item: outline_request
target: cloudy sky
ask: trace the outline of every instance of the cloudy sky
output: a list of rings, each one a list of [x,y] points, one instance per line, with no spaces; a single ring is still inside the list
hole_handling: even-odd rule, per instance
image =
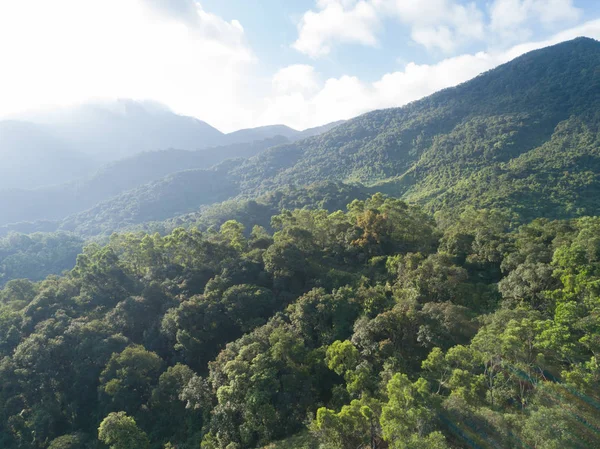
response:
[[[351,117],[376,108],[399,106],[440,89],[461,82],[532,49],[583,35],[600,39],[600,0],[154,0],[0,0],[0,117],[11,117],[30,110],[120,98],[159,101],[180,114],[195,116],[224,131],[260,125],[282,123],[301,129]]]

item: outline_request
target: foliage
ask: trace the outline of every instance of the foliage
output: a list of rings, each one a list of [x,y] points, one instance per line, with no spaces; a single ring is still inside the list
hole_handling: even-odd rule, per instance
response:
[[[380,194],[348,204],[347,212],[303,209],[283,212],[272,218],[272,233],[256,226],[249,234],[239,222],[229,221],[205,231],[179,228],[166,235],[114,234],[105,245],[88,244],[69,273],[37,282],[10,280],[0,294],[0,441],[6,449],[91,448],[99,425],[101,441],[112,447],[162,447],[247,448],[267,445],[310,430],[310,438],[299,438],[301,447],[427,448],[516,446],[518,440],[532,447],[593,447],[597,445],[598,337],[600,258],[599,220],[589,217],[567,221],[537,220],[521,227],[500,211],[467,209],[454,223],[450,216],[437,215],[439,226],[418,208]]]
[[[109,414],[102,422],[98,430],[98,436],[99,440],[108,445],[112,449],[130,449],[132,448],[147,449],[149,445],[148,439],[145,433],[138,428],[134,419],[128,416],[123,412]]]
[[[28,235],[12,233],[0,239],[0,286],[11,280],[25,278],[35,281],[39,281],[51,274],[60,274],[64,271],[70,269],[74,266],[76,257],[81,251],[83,246],[83,240],[77,236],[64,233],[37,233]]]

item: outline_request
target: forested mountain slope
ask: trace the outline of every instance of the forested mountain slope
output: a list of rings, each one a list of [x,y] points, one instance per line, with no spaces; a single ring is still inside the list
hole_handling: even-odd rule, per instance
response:
[[[29,235],[19,234],[11,234],[0,239],[0,286],[4,286],[8,282],[15,279],[28,279],[34,281],[40,281],[52,274],[60,274],[64,271],[71,270],[75,264],[76,258],[82,251],[84,242],[80,237],[65,233],[34,233]]]
[[[397,449],[600,448],[600,210],[599,165],[600,43],[589,39],[579,39],[525,55],[462,85],[401,108],[370,113],[343,124],[322,135],[270,148],[250,159],[232,159],[210,168],[182,170],[133,188],[59,223],[63,227],[88,236],[130,226],[135,232],[116,233],[83,249],[71,271],[36,282],[13,278],[34,267],[38,278],[52,263],[63,268],[82,242],[68,232],[27,237],[13,233],[0,241],[0,282],[8,281],[0,292],[0,447],[5,449]],[[173,152],[139,156],[159,162],[163,156],[189,163],[191,155]],[[411,204],[370,190],[400,195],[425,205]],[[114,172],[120,179],[136,162]],[[53,225],[43,222],[27,225],[32,229]]]
[[[285,137],[276,137],[250,143],[236,144],[196,151],[172,150],[153,152],[144,152],[137,155],[105,166],[92,175],[69,183],[31,190],[15,189],[0,191],[0,225],[25,221],[50,220],[59,220],[69,215],[89,208],[112,197],[175,172],[193,169],[206,169],[227,159],[251,157],[268,148],[288,142]]]
[[[112,102],[83,105],[35,113],[25,114],[17,120],[0,120],[0,157],[3,163],[0,167],[0,191],[11,188],[28,190],[46,186],[63,184],[69,181],[89,178],[101,166],[108,163],[134,159],[142,153],[162,152],[162,160],[169,164],[174,164],[181,159],[176,156],[169,158],[168,150],[174,148],[192,153],[198,150],[207,150],[206,158],[212,160],[216,155],[210,151],[213,147],[228,147],[231,153],[236,146],[251,145],[257,141],[291,142],[326,132],[342,122],[336,122],[300,131],[282,125],[266,126],[224,133],[198,119],[176,114],[161,105],[124,99]]]
[[[98,205],[96,209],[102,208],[101,203],[122,193],[180,171],[198,169],[207,169],[228,159],[249,158],[258,154],[268,148],[275,147],[306,137],[318,135],[334,128],[343,122],[336,122],[319,127],[300,131],[275,126],[240,131],[230,139],[231,134],[224,135],[223,142],[235,142],[194,151],[171,149],[160,151],[145,151],[132,156],[106,165],[90,175],[81,177],[86,171],[79,164],[76,168],[59,157],[50,163],[45,156],[35,156],[45,168],[27,175],[40,180],[38,185],[57,184],[37,189],[0,189],[0,226],[15,223],[46,220],[59,221],[70,215]],[[197,209],[198,205],[223,200],[222,196],[212,197],[209,192],[195,190],[185,195],[190,200],[182,209],[171,209],[169,213],[162,211],[159,200],[154,216],[162,219],[170,217],[176,212],[181,213]],[[164,186],[177,177],[171,176],[159,183]],[[237,190],[232,190],[225,199],[237,194]],[[136,192],[129,192],[127,198],[135,198]],[[137,223],[140,218],[130,217],[130,221]],[[55,176],[67,170],[70,175]],[[15,228],[25,230],[28,226],[22,225]],[[222,191],[221,186],[211,186],[215,189]],[[75,177],[77,181],[63,182]],[[60,169],[53,170],[53,165],[58,165]],[[115,202],[121,202],[122,198],[115,198]],[[115,221],[115,217],[103,216]],[[131,205],[126,205],[126,209],[132,209]],[[11,171],[10,176],[15,177],[15,173]],[[113,209],[121,206],[108,206]],[[196,189],[190,184],[189,189]],[[189,179],[189,175],[182,175]]]
[[[325,125],[313,128],[309,128],[302,131],[298,131],[287,126],[283,125],[274,125],[240,130],[227,134],[223,137],[222,141],[226,143],[231,143],[250,142],[278,136],[285,137],[291,142],[314,136],[319,135],[328,131],[343,123],[345,121],[337,121]]]
[[[477,177],[485,178],[486,173],[515,170],[520,163],[514,159],[533,150],[538,156],[523,156],[522,160],[531,159],[530,172],[537,171],[540,176],[549,169],[549,164],[539,163],[551,147],[565,149],[562,153],[553,150],[554,166],[562,164],[556,161],[573,150],[581,152],[579,159],[571,161],[570,168],[574,173],[589,171],[589,162],[596,160],[595,146],[579,147],[579,143],[594,136],[599,117],[595,114],[600,104],[600,43],[591,39],[582,38],[529,53],[457,87],[445,90],[401,108],[377,111],[356,118],[319,137],[287,146],[283,146],[258,156],[235,170],[234,176],[242,178],[240,189],[245,192],[264,191],[278,185],[290,183],[302,184],[326,179],[371,185],[384,183],[385,191],[439,206],[443,204],[455,206],[470,199],[460,195],[460,188],[467,178],[478,184]],[[577,193],[578,184],[566,182],[565,188],[572,194]],[[436,197],[450,189],[457,189],[456,194],[440,199]],[[563,215],[563,210],[550,208],[549,214]],[[486,181],[482,179],[477,186],[485,191]],[[589,132],[588,136],[569,136]],[[504,200],[500,192],[495,199]],[[600,210],[600,202],[592,206]],[[571,139],[568,143],[557,141]],[[531,189],[538,189],[532,182]]]
[[[143,151],[160,151],[172,148],[192,151],[219,146],[248,143],[278,137],[284,137],[292,141],[322,133],[340,123],[336,122],[319,127],[299,131],[284,125],[273,125],[244,129],[228,133],[222,132],[205,122],[196,118],[177,114],[162,105],[149,102],[140,102],[128,99],[120,99],[115,101],[100,103],[91,103],[25,116],[24,120],[30,120],[37,125],[41,125],[55,138],[85,154],[91,155],[102,161],[114,161],[133,156]],[[22,133],[21,139],[28,141],[27,133]]]
[[[189,173],[173,176],[96,207],[96,217],[114,222],[141,223],[142,216],[133,214],[113,217],[110,210],[135,209],[150,196],[155,199],[153,216],[165,218],[176,209],[167,203],[172,182],[183,188],[177,213],[193,212],[206,205],[221,201],[226,190],[231,197],[255,197],[286,186],[301,186],[319,182],[340,182],[364,185],[370,189],[421,203],[430,211],[448,209],[461,210],[468,205],[508,209],[519,214],[524,221],[537,217],[564,218],[600,213],[600,196],[594,193],[598,191],[600,147],[598,143],[600,96],[600,43],[591,39],[581,38],[526,54],[455,88],[445,90],[401,108],[375,111],[346,122],[321,135],[271,148],[244,162],[220,167],[214,185],[197,190],[193,174]],[[195,176],[206,179],[206,174],[200,170]]]
[[[343,209],[355,199],[363,200],[369,196],[366,190],[342,184],[324,183],[298,188],[283,188],[254,199],[242,200],[230,200],[206,207],[197,212],[166,219],[162,216],[155,215],[159,209],[151,206],[157,198],[150,196],[140,197],[142,203],[127,202],[128,196],[124,195],[122,203],[115,203],[124,210],[99,211],[95,208],[72,216],[59,222],[40,222],[0,228],[0,287],[12,279],[26,279],[37,281],[73,268],[77,257],[86,243],[83,239],[106,242],[111,234],[116,231],[166,235],[178,228],[207,230],[213,227],[219,227],[229,220],[236,220],[245,226],[248,234],[256,224],[272,231],[271,217],[286,209],[322,209],[332,212]],[[184,196],[181,190],[174,190],[170,203],[174,209],[164,211],[166,216],[174,215]],[[131,216],[137,220],[132,224]]]
[[[43,124],[56,136],[81,152],[106,162],[112,161],[132,156],[142,151],[155,151],[173,148],[192,150],[219,145],[224,134],[207,123],[192,117],[179,115],[161,105],[150,102],[141,102],[125,99],[102,103],[90,103],[45,113],[31,118],[34,122]]]
[[[195,212],[184,214],[180,213],[189,209],[190,197],[194,202],[198,199],[196,182],[203,182],[208,185],[224,173],[217,171],[203,171],[201,177],[199,171],[182,172],[175,175],[180,181],[179,189],[170,190],[163,188],[162,181],[168,182],[169,187],[173,183],[169,178],[152,184],[153,188],[144,187],[138,191],[128,192],[114,199],[55,223],[51,230],[68,231],[87,238],[98,236],[109,236],[112,232],[142,230],[149,233],[158,232],[163,235],[179,227],[197,227],[204,230],[212,226],[220,226],[226,221],[233,219],[245,225],[248,231],[256,224],[269,229],[271,216],[278,214],[285,209],[322,209],[332,212],[344,209],[347,204],[356,199],[363,200],[369,196],[369,190],[360,187],[337,183],[316,183],[308,186],[296,187],[283,187],[253,199],[232,199],[201,207]],[[211,200],[226,197],[230,192],[226,189],[235,187],[223,183],[224,191],[204,190]],[[170,201],[165,201],[165,195],[173,195]]]

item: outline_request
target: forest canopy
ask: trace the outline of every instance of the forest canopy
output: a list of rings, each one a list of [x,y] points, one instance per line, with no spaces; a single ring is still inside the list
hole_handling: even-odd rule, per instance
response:
[[[239,222],[229,221],[205,231],[179,228],[166,235],[135,233],[114,234],[106,245],[86,245],[73,271],[38,282],[10,280],[0,294],[0,445],[4,448],[252,448],[262,446],[348,448],[595,447],[599,441],[598,384],[600,248],[600,219],[592,217],[559,221],[540,219],[517,227],[508,215],[495,210],[466,209],[457,219],[436,222],[420,208],[380,194],[348,204],[347,211],[287,210],[272,218],[272,233],[257,225],[248,233]]]

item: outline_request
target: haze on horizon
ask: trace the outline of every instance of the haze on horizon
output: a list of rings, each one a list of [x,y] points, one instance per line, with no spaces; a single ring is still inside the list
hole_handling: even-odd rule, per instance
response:
[[[600,38],[600,8],[591,0],[529,0],[496,0],[490,3],[435,0],[420,4],[390,0],[300,0],[283,6],[269,0],[257,11],[241,1],[228,2],[184,0],[32,0],[15,2],[4,0],[0,2],[0,60],[4,61],[0,81],[0,118],[22,117],[28,113],[91,102],[110,102],[120,98],[160,103],[180,114],[193,116],[225,132],[264,125],[284,124],[299,130],[351,117],[375,109],[400,106],[446,87],[456,85],[528,51],[579,36]]]

